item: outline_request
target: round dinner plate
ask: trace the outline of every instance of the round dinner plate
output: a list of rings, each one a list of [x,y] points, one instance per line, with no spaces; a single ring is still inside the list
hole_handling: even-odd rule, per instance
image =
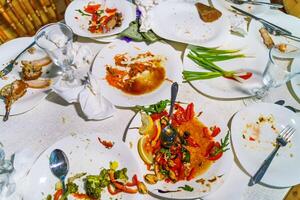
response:
[[[161,37],[169,40],[195,45],[200,45],[209,47],[213,47],[217,46],[221,44],[226,40],[229,35],[230,31],[230,26],[227,17],[223,14],[218,20],[214,22],[208,23],[203,22],[200,18],[197,10],[193,2],[173,1],[160,2],[162,3],[154,7],[151,13],[151,27],[154,32]],[[208,5],[207,1],[203,2]]]
[[[288,125],[293,126],[296,130],[296,131],[290,142],[284,147],[280,148],[266,173],[262,179],[261,182],[268,185],[279,187],[289,187],[300,183],[300,172],[299,168],[300,162],[300,137],[299,133],[300,127],[300,119],[298,115],[282,106],[274,104],[264,103],[260,103],[247,107],[236,113],[232,121],[231,126],[232,141],[235,154],[243,167],[251,176],[254,175],[264,161],[274,148],[276,140],[276,138],[281,130]]]
[[[261,26],[258,21],[252,20],[247,36],[243,38],[232,35],[228,38],[228,41],[222,45],[222,43],[219,43],[220,49],[241,49],[240,53],[244,54],[248,57],[228,60],[229,61],[216,62],[217,65],[221,67],[225,70],[243,70],[248,72],[252,72],[252,77],[242,83],[232,80],[221,77],[211,79],[191,81],[190,83],[194,88],[203,93],[211,97],[225,99],[234,99],[247,97],[251,95],[250,91],[254,88],[259,88],[262,84],[262,75],[268,61],[268,50],[263,44],[258,31]],[[190,51],[190,46],[185,50],[183,61],[184,70],[195,71],[208,71],[199,66],[195,63],[189,58],[187,56]]]
[[[121,32],[127,28],[131,22],[136,19],[136,6],[133,4],[125,0],[96,0],[92,1],[90,0],[74,0],[67,8],[65,14],[65,21],[67,25],[71,27],[74,33],[80,36],[85,37],[93,38],[109,36],[115,35]],[[83,16],[76,10],[83,10],[86,5],[91,2],[96,3],[109,8],[117,8],[118,11],[122,13],[123,20],[121,26],[117,27],[106,33],[92,33],[88,30],[89,24],[90,16]]]
[[[43,89],[34,89],[28,88],[26,94],[22,97],[12,104],[10,115],[15,115],[23,113],[28,111],[32,109],[40,103],[47,95],[50,90],[49,88]],[[35,40],[31,37],[22,37],[10,41],[1,45],[0,48],[1,55],[0,58],[0,65],[1,65],[0,69],[2,69],[22,51]],[[34,60],[42,58],[48,55],[41,49],[38,46],[34,45],[35,50],[32,54],[27,51],[22,54],[16,62],[11,72],[4,77],[5,78],[0,78],[0,88],[8,84],[9,84],[15,80],[20,79],[20,73],[22,70],[20,65],[22,60]],[[43,67],[43,72],[42,78],[54,78],[54,74],[48,72],[53,72],[53,70],[49,71],[50,68],[54,68],[52,64],[48,64],[50,65]],[[5,115],[5,104],[3,99],[0,99],[0,115]]]
[[[298,99],[298,102],[300,102],[300,76],[298,75],[295,76],[295,77],[291,79],[290,84],[291,82],[292,90],[293,90],[295,94]],[[294,73],[300,72],[300,59],[294,59],[294,60],[291,66],[291,71],[292,75]]]
[[[49,194],[54,194],[55,190],[55,184],[59,181],[51,172],[49,166],[49,159],[51,152],[55,149],[60,149],[64,151],[68,157],[70,166],[67,178],[78,173],[85,172],[89,175],[96,175],[100,173],[102,167],[105,168],[109,168],[109,163],[116,160],[119,164],[118,169],[127,168],[128,177],[132,177],[136,173],[139,177],[140,171],[136,160],[134,159],[130,150],[116,135],[112,135],[97,133],[91,134],[83,134],[70,136],[66,137],[52,145],[40,156],[31,169],[26,180],[27,182],[24,196],[24,200],[39,200],[44,199]],[[124,193],[121,193],[113,197],[120,199],[133,200],[146,198],[142,195],[138,194],[132,195]],[[114,142],[114,146],[110,149],[105,148],[98,140],[98,137],[104,140]],[[110,195],[105,188],[101,194],[102,199],[109,199]],[[79,191],[83,191],[82,185],[79,185]]]
[[[170,98],[170,88],[172,83],[169,81],[176,81],[180,83],[182,80],[181,76],[182,68],[182,62],[180,57],[180,53],[174,50],[169,44],[158,42],[148,45],[143,42],[127,42],[120,40],[114,42],[109,44],[100,51],[96,57],[92,69],[92,74],[100,80],[100,85],[103,96],[117,106],[130,107],[138,105],[148,105],[157,102],[162,99],[166,99]],[[118,89],[114,87],[109,85],[105,78],[106,76],[106,65],[114,66],[114,57],[118,54],[122,54],[127,53],[131,56],[135,56],[138,54],[149,52],[148,51],[156,55],[161,55],[167,58],[165,63],[166,77],[169,80],[165,80],[158,88],[151,92],[141,95],[133,95],[127,94]]]
[[[167,183],[164,181],[160,181],[156,184],[152,185],[146,183],[150,194],[155,197],[161,199],[182,199],[182,200],[203,198],[204,197],[214,193],[217,190],[224,184],[233,164],[233,155],[231,149],[230,149],[224,153],[222,157],[213,164],[204,174],[200,175],[189,181],[180,181],[176,183]],[[214,126],[215,125],[221,127],[221,133],[215,137],[215,141],[219,141],[227,135],[228,129],[222,115],[217,115],[218,111],[210,108],[209,109],[201,106],[195,105],[195,113],[198,113],[200,107],[203,112],[198,119],[208,127]],[[128,146],[132,146],[132,149],[135,159],[138,160],[138,165],[143,167],[141,168],[143,176],[152,172],[148,171],[146,166],[140,157],[137,146],[138,144],[138,140],[143,136],[139,134],[137,127],[141,127],[141,116],[139,112],[131,123],[127,135],[126,142]],[[185,185],[189,185],[195,189],[191,192],[182,190],[178,192],[163,193],[159,193],[157,189],[168,191],[175,191],[179,189],[177,188]],[[213,177],[217,177],[217,181],[213,182],[207,181],[215,178]],[[198,182],[197,184],[196,180],[204,180],[204,185]],[[184,104],[183,107],[187,107]]]

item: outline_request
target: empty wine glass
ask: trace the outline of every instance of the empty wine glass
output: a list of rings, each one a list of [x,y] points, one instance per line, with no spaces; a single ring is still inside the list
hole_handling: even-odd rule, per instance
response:
[[[268,95],[271,88],[275,88],[280,86],[284,84],[300,73],[300,72],[295,73],[291,73],[288,69],[289,65],[294,58],[300,57],[300,49],[292,45],[285,44],[283,50],[277,46],[275,46],[269,50],[269,60],[265,69],[263,73],[263,80],[262,78],[263,85],[259,88],[255,88],[250,91],[253,95],[250,99],[245,99],[244,102],[247,106],[250,102],[255,102],[264,101]]]
[[[52,23],[43,27],[36,33],[35,37],[35,41],[37,45],[47,53],[53,62],[55,64],[61,68],[63,73],[63,79],[70,82],[74,81],[74,72],[71,66],[72,66],[74,55],[72,48],[73,46],[73,33],[70,27],[65,24],[61,23]]]

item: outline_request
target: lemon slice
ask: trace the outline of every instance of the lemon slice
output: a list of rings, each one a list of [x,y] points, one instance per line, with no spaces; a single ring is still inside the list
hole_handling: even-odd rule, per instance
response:
[[[154,121],[155,129],[156,129],[151,136],[151,138],[153,134],[156,133],[156,135],[154,139],[152,140],[155,142],[159,139],[161,132],[161,127],[160,120],[156,120]]]
[[[153,122],[152,118],[148,115],[144,113],[141,113],[141,119],[142,125],[139,129],[139,133],[143,135],[151,134],[150,135],[153,133]]]
[[[146,143],[149,136],[146,135],[146,136],[141,137],[138,142],[138,152],[142,160],[147,164],[152,164],[153,160],[153,156],[151,152],[147,152],[144,147]]]

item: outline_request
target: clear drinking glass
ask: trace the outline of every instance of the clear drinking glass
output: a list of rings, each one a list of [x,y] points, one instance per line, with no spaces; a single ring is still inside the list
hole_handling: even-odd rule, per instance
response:
[[[71,28],[65,24],[61,23],[51,23],[39,29],[35,36],[35,41],[37,45],[47,53],[53,62],[55,64],[62,69],[63,75],[63,79],[70,82],[74,81],[74,75],[72,67],[71,68],[74,58],[72,47],[73,47],[73,33]]]
[[[253,94],[252,98],[245,101],[244,101],[246,105],[249,100],[251,100],[256,102],[259,101],[264,101],[268,94],[271,88],[275,88],[280,86],[284,84],[300,73],[291,73],[288,69],[288,67],[293,59],[297,57],[300,57],[300,50],[294,46],[292,45],[287,45],[286,47],[286,51],[281,51],[277,48],[279,47],[274,47],[269,50],[269,60],[265,69],[263,73],[263,80],[262,78],[263,86],[260,88],[256,88],[251,91],[252,95]]]
[[[9,184],[9,178],[14,168],[12,162],[9,160],[5,160],[5,155],[4,150],[3,150],[0,145],[0,200],[2,195],[7,196],[13,193],[14,187],[10,187],[13,185]],[[6,192],[6,194],[3,194],[3,192]]]

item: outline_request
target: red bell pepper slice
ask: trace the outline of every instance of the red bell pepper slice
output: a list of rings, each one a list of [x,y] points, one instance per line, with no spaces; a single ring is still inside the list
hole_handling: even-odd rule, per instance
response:
[[[244,75],[239,75],[238,77],[242,78],[242,79],[246,80],[252,77],[253,74],[250,72],[248,72]]]
[[[216,137],[221,131],[220,127],[215,126],[211,128],[212,130],[211,138],[212,137]]]
[[[117,182],[115,182],[113,183],[116,188],[126,193],[134,194],[138,192],[138,190],[137,189],[133,189],[129,188],[124,185]]]
[[[121,191],[115,188],[113,184],[109,184],[108,187],[108,191],[111,195],[115,195],[121,192]]]
[[[132,187],[133,186],[137,186],[138,182],[139,182],[137,178],[137,177],[136,173],[132,178],[132,182],[128,182],[127,181],[126,186]]]
[[[194,169],[196,168],[192,168],[188,176],[187,177],[188,182],[189,181],[195,177],[196,170]]]
[[[165,110],[160,113],[155,113],[150,115],[153,121],[160,119],[164,116],[168,116],[168,112]]]
[[[90,197],[88,195],[79,193],[73,193],[72,196],[77,199],[90,199]]]
[[[63,189],[60,189],[56,191],[54,195],[54,200],[59,200],[59,199],[63,194]]]
[[[100,4],[96,4],[92,5],[91,4],[87,6],[84,8],[84,11],[88,13],[93,14],[97,12],[101,6]]]
[[[194,104],[192,103],[190,103],[187,107],[185,111],[185,117],[186,121],[188,121],[192,119],[193,119],[194,115]]]
[[[200,145],[194,141],[194,139],[190,136],[189,136],[186,141],[187,141],[188,145],[192,147],[199,147]]]
[[[106,8],[105,11],[107,13],[114,13],[118,10],[115,8],[113,8],[109,9],[111,8]]]

